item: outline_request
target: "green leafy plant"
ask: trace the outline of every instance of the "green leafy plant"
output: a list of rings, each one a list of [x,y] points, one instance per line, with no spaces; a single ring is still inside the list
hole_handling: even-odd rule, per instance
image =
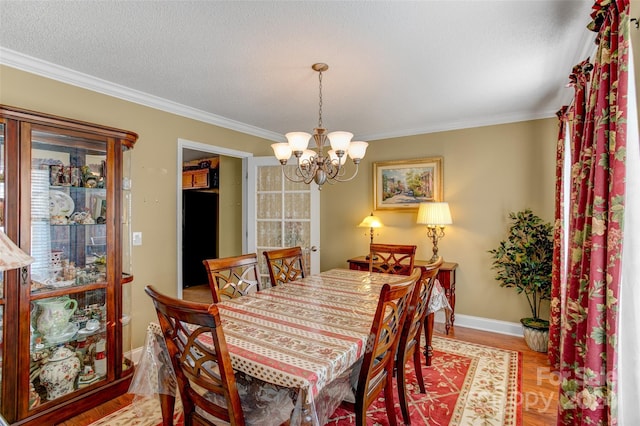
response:
[[[493,257],[492,269],[496,270],[495,279],[499,281],[501,287],[515,288],[518,294],[525,293],[531,309],[532,318],[524,318],[520,321],[525,325],[535,328],[548,328],[548,321],[539,318],[542,300],[551,300],[551,280],[553,253],[553,228],[551,224],[546,223],[529,209],[523,211],[510,213],[511,224],[508,233],[507,239],[500,242],[497,248],[489,251]]]

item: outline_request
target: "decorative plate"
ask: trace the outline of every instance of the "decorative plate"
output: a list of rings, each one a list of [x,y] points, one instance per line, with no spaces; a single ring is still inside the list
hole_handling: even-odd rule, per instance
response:
[[[75,205],[73,199],[68,195],[64,192],[60,191],[52,191],[49,193],[50,211],[50,216],[63,216],[67,217],[71,215],[74,211]]]
[[[78,326],[73,323],[69,323],[63,332],[57,335],[44,335],[44,336],[48,343],[53,344],[63,343],[68,341],[72,339],[78,331]],[[59,355],[63,355],[63,352]],[[65,359],[64,357],[60,359]],[[60,360],[59,358],[55,360]]]

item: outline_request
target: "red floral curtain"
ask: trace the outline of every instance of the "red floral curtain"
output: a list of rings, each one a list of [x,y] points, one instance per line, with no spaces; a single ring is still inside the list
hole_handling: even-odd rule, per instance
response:
[[[572,130],[570,206],[567,270],[566,283],[562,281],[561,265],[554,275],[552,310],[552,332],[550,360],[556,362],[561,378],[557,423],[561,425],[589,424],[594,425],[616,425],[617,375],[617,324],[622,248],[622,229],[624,209],[625,179],[627,97],[627,72],[629,41],[629,0],[597,0],[593,8],[592,21],[589,28],[597,32],[598,49],[593,62],[593,72],[584,115],[580,111],[581,84],[588,82],[590,67],[585,62],[574,69],[576,97],[574,104]]]
[[[570,229],[573,229],[572,217],[564,218],[564,200],[565,184],[572,188],[576,188],[578,184],[575,179],[579,176],[574,173],[576,169],[582,144],[585,124],[587,93],[587,86],[593,66],[586,60],[574,66],[569,78],[569,85],[573,87],[575,91],[574,99],[571,107],[563,107],[558,113],[560,121],[558,140],[556,164],[556,197],[554,239],[554,263],[552,267],[552,288],[550,308],[550,330],[548,350],[548,357],[551,365],[557,372],[560,368],[560,355],[562,344],[562,326],[561,319],[565,317],[567,298],[566,288],[567,276],[567,257],[565,253],[567,243],[564,239],[564,223],[570,223]],[[565,162],[565,154],[564,150],[566,125],[570,125],[570,133],[571,137],[570,150],[567,161],[571,162],[572,177],[570,182],[564,183],[563,171]],[[569,206],[575,206],[577,193],[572,190],[570,194]]]
[[[565,155],[565,139],[568,119],[567,115],[568,107],[564,105],[557,113],[559,120],[559,126],[556,155],[555,204],[554,239],[554,250],[552,270],[552,284],[550,314],[548,356],[552,369],[559,370],[560,360],[560,319],[564,311],[564,297],[566,289],[564,285],[566,275],[564,253],[565,243],[562,224],[564,217],[564,184],[563,179]]]

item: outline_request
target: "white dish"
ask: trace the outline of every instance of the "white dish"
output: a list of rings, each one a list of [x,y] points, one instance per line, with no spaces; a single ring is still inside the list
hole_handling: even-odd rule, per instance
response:
[[[85,328],[81,328],[78,332],[78,334],[83,335],[89,335],[94,334],[100,331],[99,329],[95,330],[89,330]]]
[[[71,340],[78,331],[78,326],[73,323],[69,323],[69,325],[65,328],[64,332],[57,335],[44,335],[45,339],[51,344],[62,343]]]
[[[75,285],[76,282],[75,279],[69,280],[60,280],[60,281],[52,279],[48,279],[44,281],[44,284],[50,287],[58,288],[62,288],[70,286]]]
[[[100,323],[99,321],[95,319],[91,319],[86,322],[86,327],[85,325],[86,330],[91,331],[97,331],[100,327]]]
[[[73,199],[69,195],[64,192],[55,190],[49,192],[49,198],[50,216],[63,216],[67,217],[71,215],[74,211],[75,205]]]

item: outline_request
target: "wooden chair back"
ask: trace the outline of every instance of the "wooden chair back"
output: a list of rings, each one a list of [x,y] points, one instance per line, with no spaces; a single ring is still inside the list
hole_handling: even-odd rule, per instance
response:
[[[261,286],[258,268],[258,259],[255,253],[216,259],[206,259],[202,261],[208,272],[209,283],[214,303],[218,303],[223,300],[229,299],[245,295],[251,292],[259,291]]]
[[[414,287],[408,308],[407,314],[399,340],[396,370],[397,374],[397,385],[399,396],[399,400],[405,424],[410,422],[406,397],[406,363],[412,355],[419,388],[422,393],[426,393],[420,360],[420,342],[421,332],[424,325],[431,293],[436,277],[443,262],[440,256],[435,262],[425,266],[414,268],[421,271],[421,275]]]
[[[414,245],[381,244],[375,243],[370,244],[369,263],[369,268],[370,272],[377,272],[404,275],[409,275],[413,272],[414,266],[416,246]]]
[[[355,403],[356,425],[366,425],[366,411],[373,401],[377,401],[380,390],[384,389],[385,401],[388,419],[391,425],[397,425],[394,407],[393,388],[393,378],[396,354],[400,335],[407,312],[413,287],[420,277],[420,270],[415,270],[405,281],[392,285],[386,284],[382,287],[378,304],[359,375],[355,396]]]
[[[301,247],[294,247],[265,251],[263,252],[266,262],[272,286],[276,286],[296,279],[305,277],[305,271],[303,255]]]
[[[152,298],[175,374],[184,410],[184,424],[215,424],[207,418],[207,414],[235,425],[244,425],[245,421],[233,371],[217,307],[213,304],[209,305],[175,299],[159,293],[151,286],[147,286],[144,291]],[[206,346],[201,342],[202,338],[211,339],[212,343]],[[198,327],[188,327],[189,323]]]

